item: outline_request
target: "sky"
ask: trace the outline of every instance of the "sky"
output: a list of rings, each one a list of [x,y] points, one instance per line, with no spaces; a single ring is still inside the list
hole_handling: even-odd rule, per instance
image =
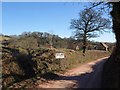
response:
[[[73,35],[73,31],[75,30],[70,29],[70,25],[71,19],[75,19],[79,18],[79,17],[78,13],[82,10],[83,10],[87,3],[83,3],[63,2],[59,3],[61,2],[30,2],[32,3],[28,2],[3,2],[2,5],[2,33],[6,35],[19,35],[23,33],[24,32],[35,32],[33,31],[42,32],[47,32],[53,34],[59,35],[61,37],[69,37]],[[115,42],[114,35],[113,33],[104,33],[100,35],[100,37],[93,39],[89,39],[92,40],[102,42]]]

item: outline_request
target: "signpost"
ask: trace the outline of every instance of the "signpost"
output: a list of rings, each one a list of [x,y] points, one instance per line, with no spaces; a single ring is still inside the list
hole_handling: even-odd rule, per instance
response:
[[[59,60],[59,70],[60,68],[60,59],[64,59],[65,55],[64,57],[64,53],[59,53],[61,52],[55,54],[55,58]]]
[[[55,56],[56,59],[63,59],[64,57],[64,53],[56,53]]]

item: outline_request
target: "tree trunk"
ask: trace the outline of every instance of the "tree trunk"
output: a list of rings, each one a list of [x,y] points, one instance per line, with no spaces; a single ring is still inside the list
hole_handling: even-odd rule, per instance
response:
[[[85,56],[86,48],[86,33],[84,33],[83,42],[83,56]]]
[[[113,7],[113,9],[111,13],[111,14],[113,18],[113,28],[116,38],[116,47],[115,49],[108,60],[106,62],[103,68],[103,78],[102,87],[105,88],[120,88],[120,2],[118,2],[114,3],[116,2],[112,3]]]

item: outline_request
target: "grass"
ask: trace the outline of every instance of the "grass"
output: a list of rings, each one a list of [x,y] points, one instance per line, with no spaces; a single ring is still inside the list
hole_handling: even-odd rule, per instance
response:
[[[92,61],[105,57],[109,56],[111,54],[108,52],[102,51],[98,50],[100,51],[96,50],[91,50],[87,51],[85,56],[82,55],[82,51],[72,51],[66,50],[64,51],[65,55],[66,58],[63,60],[61,60],[61,64],[62,64],[66,65],[64,66],[64,70],[67,69],[73,68],[78,66],[78,65]]]

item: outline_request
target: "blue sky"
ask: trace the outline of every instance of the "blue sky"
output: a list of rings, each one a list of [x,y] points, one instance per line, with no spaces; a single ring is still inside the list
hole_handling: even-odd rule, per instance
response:
[[[32,32],[36,31],[43,32],[47,32],[58,35],[61,37],[70,37],[72,34],[73,30],[70,29],[70,23],[71,19],[76,19],[78,18],[78,14],[82,9],[83,11],[84,5],[88,5],[84,3],[75,3],[55,2],[57,3],[50,2],[46,3],[40,2],[35,2],[29,3],[31,2],[23,3],[22,2],[16,3],[11,2],[9,3],[7,2],[5,3],[6,2],[2,3],[2,33],[8,35],[13,35],[17,34],[18,35],[24,32]],[[102,36],[101,34],[99,38],[91,39],[91,40],[107,42],[113,42],[115,41],[114,36],[112,33],[104,33]]]

